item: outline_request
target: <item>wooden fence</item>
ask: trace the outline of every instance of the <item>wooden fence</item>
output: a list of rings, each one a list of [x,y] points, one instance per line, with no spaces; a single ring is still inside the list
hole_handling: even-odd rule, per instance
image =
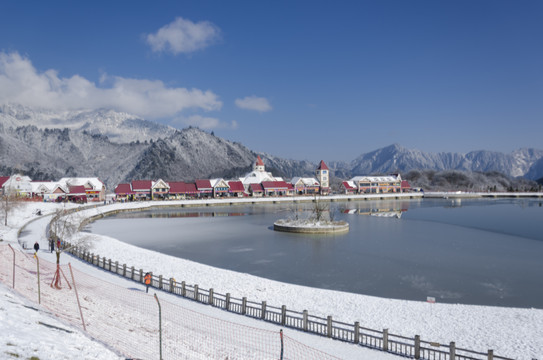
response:
[[[272,306],[263,301],[261,303],[250,301],[245,297],[241,298],[232,297],[230,293],[224,294],[215,293],[213,289],[202,289],[197,285],[187,285],[185,281],[177,282],[172,278],[167,279],[160,275],[152,275],[151,287],[232,312],[295,329],[335,339],[360,345],[366,347],[416,359],[439,360],[514,360],[496,355],[490,350],[484,353],[456,347],[455,343],[443,344],[422,340],[419,335],[408,337],[389,333],[388,329],[376,330],[362,327],[359,322],[347,323],[334,320],[331,315],[326,318],[310,315],[307,310],[301,312],[288,309],[284,305],[280,307]],[[94,254],[82,248],[76,247],[71,247],[67,244],[70,253],[79,258],[98,267],[139,283],[143,283],[145,271]]]

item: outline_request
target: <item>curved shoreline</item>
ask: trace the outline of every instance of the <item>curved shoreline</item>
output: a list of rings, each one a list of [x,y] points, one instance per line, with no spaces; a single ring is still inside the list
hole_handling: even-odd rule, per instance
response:
[[[264,300],[273,305],[284,304],[290,309],[307,309],[319,316],[333,315],[334,319],[348,321],[361,320],[361,326],[378,329],[386,328],[393,332],[409,336],[417,334],[423,338],[445,343],[454,340],[460,347],[478,349],[492,348],[502,356],[519,356],[528,358],[533,355],[543,353],[543,345],[539,340],[543,335],[543,309],[514,308],[440,303],[431,304],[421,301],[398,300],[284,283],[230,270],[218,268],[136,247],[108,237],[93,235],[97,246],[92,250],[103,256],[110,257],[122,263],[137,264],[158,274],[175,277],[206,288],[213,288],[217,291],[260,301]],[[135,211],[144,208],[160,207],[164,205],[180,206],[180,201],[165,203],[159,202],[114,204],[105,206],[99,206],[78,210],[80,222],[90,217],[102,217],[106,213],[126,210]],[[194,206],[228,205],[224,200],[212,205],[211,200],[192,200],[188,203]]]

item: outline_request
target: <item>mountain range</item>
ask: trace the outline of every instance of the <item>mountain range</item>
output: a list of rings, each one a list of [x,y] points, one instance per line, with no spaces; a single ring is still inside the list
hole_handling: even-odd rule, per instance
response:
[[[111,190],[119,183],[139,179],[163,179],[167,181],[192,181],[196,179],[220,177],[230,179],[238,177],[251,170],[256,156],[260,155],[266,165],[266,170],[288,179],[295,176],[313,176],[318,164],[310,161],[286,159],[263,153],[256,153],[239,143],[226,140],[205,131],[191,127],[180,130],[140,118],[136,116],[107,109],[71,111],[54,111],[31,108],[14,104],[0,105],[0,175],[10,175],[16,172],[27,174],[34,180],[52,180],[64,177],[99,177]],[[495,171],[511,177],[523,177],[533,180],[543,178],[543,150],[533,149],[520,149],[508,154],[483,150],[466,153],[428,153],[394,144],[362,155],[350,162],[324,159],[334,176],[341,180],[357,175],[385,174],[415,170],[454,170],[484,172]]]

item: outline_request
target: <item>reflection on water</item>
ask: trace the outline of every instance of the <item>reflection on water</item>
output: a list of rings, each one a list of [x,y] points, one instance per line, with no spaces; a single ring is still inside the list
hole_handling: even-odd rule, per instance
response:
[[[281,233],[270,230],[275,220],[297,216],[301,218],[311,216],[313,204],[268,204],[242,205],[208,208],[192,208],[158,209],[127,213],[99,220],[89,226],[91,232],[107,235],[144,248],[218,267],[290,283],[378,296],[424,301],[429,295],[440,302],[543,308],[543,232],[540,224],[543,219],[541,199],[464,199],[460,202],[449,199],[358,201],[330,203],[330,210],[337,221],[347,221],[351,227],[349,233],[330,236]],[[394,213],[395,219],[382,218]],[[356,216],[352,214],[364,214],[377,216]]]
[[[118,218],[128,219],[143,218],[171,218],[204,217],[217,217],[240,216],[246,216],[246,213],[232,212],[214,212],[192,211],[190,212],[172,211],[165,212],[161,211],[138,211],[136,212],[122,212],[114,216]]]

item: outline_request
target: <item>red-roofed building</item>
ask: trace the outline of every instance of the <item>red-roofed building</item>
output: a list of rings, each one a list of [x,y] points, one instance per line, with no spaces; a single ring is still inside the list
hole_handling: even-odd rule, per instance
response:
[[[199,194],[198,190],[195,183],[186,183],[186,196],[195,197],[197,197]]]
[[[118,184],[114,191],[115,192],[116,200],[125,201],[134,199],[133,198],[134,192],[133,192],[130,184],[128,183],[121,183],[123,184]]]
[[[261,184],[263,189],[266,196],[282,196],[287,195],[289,188],[286,182],[284,181],[265,181]]]
[[[131,182],[131,186],[133,193],[134,191],[134,199],[137,200],[147,200],[151,199],[151,195],[152,181],[150,180],[134,180]]]
[[[342,182],[342,187],[343,189],[345,194],[353,194],[357,193],[357,188],[355,184],[349,181],[346,181]]]
[[[186,197],[186,192],[187,190],[186,183],[182,182],[168,182],[169,188],[169,198],[172,199],[181,199]]]
[[[407,180],[402,180],[401,183],[401,192],[409,192],[411,191],[411,187]]]
[[[322,159],[316,171],[316,176],[318,181],[320,185],[320,192],[323,196],[324,195],[328,194],[330,190],[330,173],[329,169]]]
[[[78,186],[69,186],[69,190],[67,194],[66,195],[68,201],[71,201],[81,203],[86,203],[87,201],[86,190],[85,186],[81,185],[76,185]]]
[[[213,188],[210,182],[210,180],[205,179],[201,179],[195,181],[196,188],[198,192],[198,196],[201,197],[207,197],[212,196]]]
[[[245,191],[242,181],[235,181],[228,181],[229,189],[230,194],[234,196],[242,197]]]
[[[249,188],[250,192],[253,197],[259,197],[263,196],[264,191],[261,184],[253,183],[254,184],[250,184]]]

